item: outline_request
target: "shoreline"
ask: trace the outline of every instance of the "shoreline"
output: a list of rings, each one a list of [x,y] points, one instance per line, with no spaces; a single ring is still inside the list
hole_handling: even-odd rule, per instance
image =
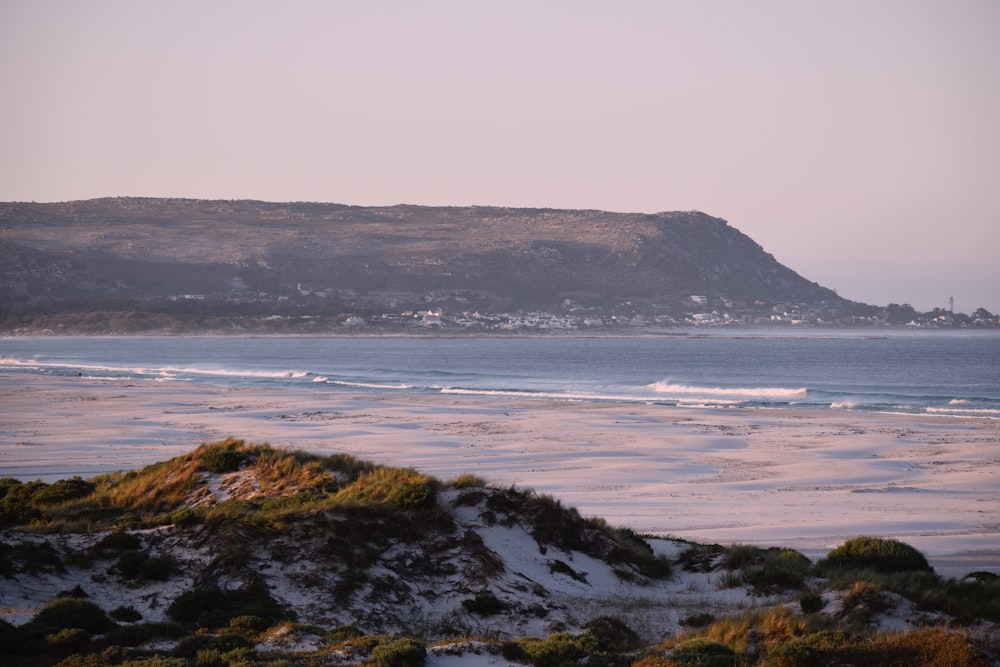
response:
[[[445,480],[469,472],[495,485],[517,485],[550,495],[582,512],[643,533],[708,542],[790,546],[815,559],[856,534],[894,537],[921,549],[942,573],[957,577],[978,568],[1000,573],[1000,421],[988,418],[784,409],[711,409],[639,404],[593,403],[502,397],[331,392],[299,388],[223,388],[188,383],[0,374],[0,477],[47,481],[133,469],[184,453],[203,443],[232,437],[318,453],[342,452],[385,465],[414,467]]]

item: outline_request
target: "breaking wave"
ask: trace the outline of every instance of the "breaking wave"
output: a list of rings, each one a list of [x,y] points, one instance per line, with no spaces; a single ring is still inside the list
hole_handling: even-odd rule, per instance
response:
[[[702,387],[671,383],[666,381],[661,381],[647,385],[648,389],[660,394],[681,395],[693,395],[714,397],[718,396],[744,398],[793,398],[807,396],[808,388],[770,388],[766,387],[744,388]]]

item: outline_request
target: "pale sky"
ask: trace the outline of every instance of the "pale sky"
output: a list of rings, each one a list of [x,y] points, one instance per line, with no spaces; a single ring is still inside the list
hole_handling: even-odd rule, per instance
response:
[[[107,196],[154,196],[332,202],[361,205],[497,205],[651,212],[696,209],[727,220],[792,269],[850,299],[876,304],[909,303],[921,310],[947,306],[954,295],[956,311],[1000,310],[1000,3],[996,0],[874,0],[442,1],[0,0],[0,201],[62,201]]]

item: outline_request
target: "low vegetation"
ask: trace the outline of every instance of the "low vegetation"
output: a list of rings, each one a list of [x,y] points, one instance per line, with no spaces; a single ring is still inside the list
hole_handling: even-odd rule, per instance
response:
[[[59,578],[85,568],[92,578],[54,597],[21,626],[0,621],[0,665],[27,665],[159,667],[342,664],[425,666],[432,656],[466,652],[494,654],[499,662],[540,667],[570,665],[657,667],[684,665],[947,665],[985,667],[999,660],[1000,576],[980,571],[958,580],[937,576],[921,553],[905,543],[876,537],[852,538],[815,564],[794,550],[743,545],[689,544],[670,558],[655,552],[646,538],[563,506],[558,500],[526,489],[493,487],[470,474],[445,483],[408,468],[387,468],[340,455],[322,457],[229,439],[142,470],[52,483],[0,480],[0,582],[35,577]],[[512,571],[506,559],[456,516],[459,510],[487,527],[508,527],[534,542],[552,577],[585,587],[599,561],[624,585],[637,586],[694,575],[724,589],[746,590],[747,605],[681,609],[668,640],[657,643],[614,612],[581,619],[543,636],[508,636],[503,624],[551,614],[541,582]],[[459,581],[451,620],[434,624],[415,618],[415,581]],[[288,584],[319,591],[333,606],[354,615],[326,626],[314,624],[267,576],[280,569]],[[104,608],[84,590],[105,581],[122,595]],[[887,632],[880,621],[905,609],[906,631]],[[155,603],[129,592],[145,589],[162,581]],[[515,595],[498,583],[505,574],[523,584]],[[408,631],[387,634],[381,626],[394,624]],[[445,591],[422,591],[420,595],[443,596]]]

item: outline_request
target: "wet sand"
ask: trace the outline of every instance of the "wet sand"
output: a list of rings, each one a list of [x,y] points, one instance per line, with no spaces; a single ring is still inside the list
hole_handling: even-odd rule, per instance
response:
[[[232,389],[173,382],[101,380],[83,377],[58,378],[0,374],[0,476],[48,481],[140,467],[229,436],[318,453],[344,452],[383,464],[415,467],[444,479],[473,472],[492,483],[533,488],[593,516],[646,533],[717,542],[791,546],[816,559],[851,536],[863,534],[900,538],[925,552],[940,573],[955,577],[976,569],[1000,572],[1000,420],[797,410],[710,410],[651,405],[632,405],[438,395],[341,393],[304,389]]]

